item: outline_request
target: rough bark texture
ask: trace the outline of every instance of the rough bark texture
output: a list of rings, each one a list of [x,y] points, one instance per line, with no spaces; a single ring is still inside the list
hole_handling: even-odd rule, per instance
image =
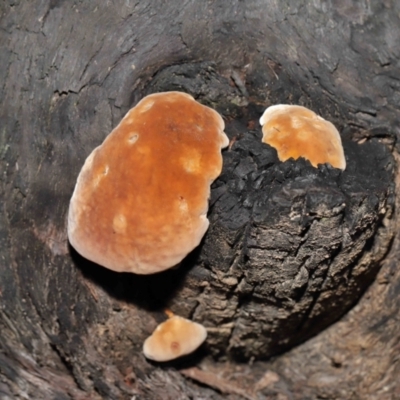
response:
[[[398,230],[398,218],[391,208],[399,199],[392,183],[392,168],[397,168],[387,149],[397,157],[398,114],[400,7],[397,1],[370,2],[342,1],[213,1],[209,2],[73,1],[38,0],[1,2],[0,8],[0,165],[1,178],[0,249],[0,398],[109,399],[149,398],[354,399],[394,399],[400,396],[398,349],[400,339],[398,294],[400,278],[397,262],[400,252],[398,238],[391,235]],[[84,260],[67,245],[65,217],[75,180],[84,160],[144,93],[161,89],[185,89],[225,115],[232,146],[225,154],[224,172],[213,188],[210,214],[211,226],[202,246],[177,269],[161,276],[141,277],[114,274]],[[304,104],[336,124],[343,136],[350,168],[342,175],[324,166],[317,171],[304,162],[277,164],[274,151],[259,143],[257,119],[268,104],[285,102]],[[161,367],[146,361],[141,354],[142,341],[164,317],[164,306],[203,322],[211,328],[209,343],[191,358]],[[312,339],[270,361],[237,364],[234,359],[260,358],[278,353],[320,332]],[[373,280],[360,302],[338,322],[321,331],[344,314]],[[266,212],[271,209],[280,211],[269,217]],[[261,191],[267,192],[267,200],[259,198]],[[165,67],[182,63],[174,71]],[[354,245],[345,247],[349,236]],[[383,257],[383,267],[374,278]]]
[[[187,274],[166,305],[179,314],[193,318],[208,327],[210,333],[208,343],[213,354],[228,354],[240,359],[259,358],[277,354],[313,335],[337,319],[356,301],[375,275],[379,262],[386,253],[392,237],[393,179],[393,160],[388,150],[374,139],[364,144],[344,143],[348,163],[345,173],[325,166],[317,170],[303,160],[279,163],[274,149],[261,143],[261,130],[254,117],[260,115],[258,103],[266,99],[241,99],[240,89],[231,89],[227,80],[219,77],[210,66],[203,63],[196,65],[183,65],[167,68],[155,77],[151,84],[151,90],[158,91],[179,89],[193,94],[207,104],[215,104],[228,121],[226,129],[231,139],[231,146],[224,154],[224,167],[221,175],[212,186],[209,216],[211,225],[202,245],[181,269],[174,273],[168,285],[173,287],[178,274]],[[247,125],[258,126],[256,131],[246,130]],[[163,274],[163,284],[169,275]],[[381,226],[384,219],[387,227]]]

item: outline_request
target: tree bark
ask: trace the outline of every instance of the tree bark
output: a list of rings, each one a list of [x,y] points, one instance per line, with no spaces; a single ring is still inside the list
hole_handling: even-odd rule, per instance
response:
[[[398,76],[399,6],[394,0],[377,3],[284,1],[280,2],[245,1],[177,2],[31,1],[11,1],[0,4],[0,122],[1,211],[0,216],[0,398],[115,399],[219,398],[314,399],[390,399],[400,397],[398,350],[400,331],[395,323],[399,317],[398,292],[400,277],[396,263],[399,256],[397,201]],[[179,89],[193,94],[198,100],[217,109],[224,117],[231,143],[224,155],[224,171],[212,188],[209,217],[211,224],[203,243],[178,268],[157,276],[145,277],[113,273],[83,259],[67,244],[66,215],[75,180],[85,159],[136,102],[148,92]],[[304,104],[335,124],[341,132],[349,165],[343,175],[326,166],[315,169],[303,160],[278,163],[275,150],[260,143],[258,119],[267,105],[280,103]],[[141,352],[142,343],[161,320],[167,307],[176,313],[202,322],[209,330],[208,343],[192,357],[162,366],[146,361]]]

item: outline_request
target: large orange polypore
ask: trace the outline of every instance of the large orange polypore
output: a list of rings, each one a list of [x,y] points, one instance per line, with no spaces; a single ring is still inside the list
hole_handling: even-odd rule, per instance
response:
[[[79,253],[88,259],[115,271],[143,274],[155,273],[169,268],[177,264],[199,244],[210,223],[206,216],[211,183],[220,174],[222,166],[221,148],[228,146],[228,138],[223,132],[224,122],[217,112],[197,102],[188,94],[177,92],[150,94],[128,112],[121,122],[100,145],[88,157],[79,175],[70,204],[68,219],[68,235],[71,244]]]
[[[310,161],[315,168],[320,164],[329,163],[334,167],[344,170],[346,166],[344,153],[339,133],[333,124],[325,120],[310,110],[302,106],[290,105],[275,105],[266,109],[263,115],[260,119],[263,133],[263,142],[268,144],[276,149],[280,161],[285,161],[291,158],[297,159],[302,157]]]

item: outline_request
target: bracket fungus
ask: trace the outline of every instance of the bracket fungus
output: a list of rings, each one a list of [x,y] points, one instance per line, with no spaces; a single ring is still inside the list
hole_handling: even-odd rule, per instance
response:
[[[172,360],[182,356],[187,355],[193,352],[205,341],[207,334],[205,327],[198,323],[189,320],[179,316],[173,316],[159,325],[157,327],[151,336],[146,339],[143,346],[143,352],[146,358],[156,361],[163,362]]]
[[[307,159],[315,168],[320,164],[329,163],[334,167],[344,170],[346,167],[346,162],[339,132],[331,122],[327,121],[312,111],[302,106],[294,105],[285,105],[281,104],[268,107],[265,111],[260,119],[263,133],[263,142],[268,144],[276,149],[280,161],[285,161],[291,158],[297,159],[300,157]]]
[[[209,225],[207,216],[210,185],[220,173],[222,168],[221,149],[227,146],[229,141],[224,132],[223,118],[215,111],[195,101],[191,95],[179,92],[166,92],[148,95],[126,114],[120,123],[96,149],[87,158],[79,175],[70,204],[68,219],[68,235],[71,245],[84,257],[114,271],[147,274],[160,272],[176,265],[199,244]]]

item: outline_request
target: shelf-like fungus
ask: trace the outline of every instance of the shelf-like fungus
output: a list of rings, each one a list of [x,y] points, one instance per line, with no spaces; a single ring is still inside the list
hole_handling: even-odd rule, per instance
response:
[[[319,116],[312,111],[304,107],[295,105],[275,105],[266,109],[260,120],[263,133],[263,142],[268,144],[276,149],[280,161],[285,161],[291,158],[297,159],[300,157],[307,159],[315,168],[320,164],[329,163],[334,167],[344,170],[346,166],[346,162],[339,132],[337,130],[333,124]]]
[[[143,352],[146,358],[156,361],[161,362],[169,361],[194,352],[205,340],[207,336],[207,330],[200,324],[178,316],[174,316],[157,326],[157,327],[151,336],[146,339],[143,346]]]
[[[79,175],[70,204],[68,219],[68,235],[71,245],[84,257],[114,271],[150,274],[165,270],[177,264],[199,244],[209,225],[207,216],[210,185],[221,172],[222,164],[221,148],[228,146],[228,139],[224,132],[224,122],[217,112],[197,102],[188,94],[177,92],[167,92],[148,95],[126,114],[120,123],[98,147],[87,158]]]

